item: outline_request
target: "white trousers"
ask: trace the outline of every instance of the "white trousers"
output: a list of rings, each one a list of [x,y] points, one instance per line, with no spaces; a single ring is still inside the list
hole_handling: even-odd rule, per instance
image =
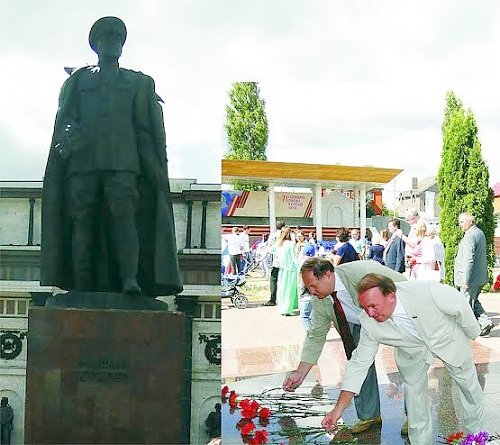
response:
[[[464,426],[469,432],[476,433],[484,429],[484,414],[485,406],[484,395],[478,380],[475,366],[471,354],[460,367],[454,367],[448,364],[444,363],[447,370],[458,387],[459,391],[459,397],[463,412]],[[409,428],[409,438],[412,445],[435,445],[435,440],[432,428],[431,406],[428,394],[428,379],[427,372],[430,366],[424,362],[421,367],[421,379],[413,385],[405,383],[405,399],[407,411]]]

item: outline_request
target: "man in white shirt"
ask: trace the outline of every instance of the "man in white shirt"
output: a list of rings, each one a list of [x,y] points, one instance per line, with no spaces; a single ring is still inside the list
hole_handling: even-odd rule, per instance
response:
[[[364,259],[365,248],[364,243],[360,238],[360,234],[358,229],[352,229],[351,232],[351,237],[349,241],[349,242],[354,248],[360,259]]]
[[[267,306],[276,306],[277,290],[278,276],[279,272],[278,249],[278,241],[281,234],[281,230],[285,225],[284,221],[280,220],[276,220],[276,231],[271,234],[268,241],[268,250],[272,257],[272,267],[270,277],[270,300],[264,304]]]
[[[249,230],[250,230],[248,225],[243,225],[243,231],[239,234],[240,239],[240,243],[242,251],[242,258],[240,264],[240,271],[245,273],[248,266],[250,261],[250,247]]]
[[[240,273],[240,265],[239,258],[242,252],[241,240],[238,234],[238,227],[232,227],[232,233],[227,238],[227,244],[228,252],[230,259],[230,263],[232,267],[232,273],[236,275]]]
[[[430,281],[406,281],[395,284],[391,279],[377,274],[367,274],[357,286],[359,302],[364,311],[360,314],[361,334],[358,345],[347,365],[341,391],[335,407],[323,419],[322,426],[329,431],[337,430],[337,422],[353,396],[360,392],[366,375],[377,353],[380,344],[395,346],[395,360],[401,375],[405,381],[405,398],[409,428],[409,439],[413,445],[428,445],[436,443],[436,437],[433,433],[430,401],[428,394],[428,370],[435,357],[440,359],[456,384],[463,414],[463,426],[473,434],[484,429],[484,397],[478,379],[469,341],[479,336],[480,329],[471,308],[458,291],[449,286]]]

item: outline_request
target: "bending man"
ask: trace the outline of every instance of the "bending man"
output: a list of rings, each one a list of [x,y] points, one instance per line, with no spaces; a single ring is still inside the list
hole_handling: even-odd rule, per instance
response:
[[[394,346],[396,363],[405,382],[405,398],[409,427],[409,437],[412,445],[427,445],[435,443],[432,427],[431,409],[428,393],[428,381],[427,372],[435,357],[441,359],[458,387],[460,401],[463,408],[464,427],[473,432],[481,431],[484,421],[484,397],[478,380],[469,342],[480,334],[480,329],[472,311],[466,300],[461,297],[459,292],[451,287],[430,281],[413,281],[394,283],[390,278],[375,274],[367,274],[358,285],[359,302],[364,311],[360,314],[361,334],[358,345],[347,365],[341,391],[335,407],[323,418],[322,425],[329,431],[336,429],[339,418],[352,397],[360,392],[364,380],[377,353],[380,344]]]

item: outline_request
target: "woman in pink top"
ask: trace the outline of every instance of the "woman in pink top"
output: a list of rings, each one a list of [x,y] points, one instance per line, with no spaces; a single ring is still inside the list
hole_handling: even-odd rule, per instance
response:
[[[413,250],[413,254],[410,258],[410,280],[427,280],[440,281],[439,267],[437,265],[433,239],[427,235],[427,228],[424,223],[420,223],[416,228],[417,243]]]

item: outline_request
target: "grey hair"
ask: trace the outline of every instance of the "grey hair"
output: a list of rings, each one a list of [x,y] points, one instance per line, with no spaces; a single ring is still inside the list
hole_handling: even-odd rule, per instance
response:
[[[475,224],[475,219],[474,215],[473,215],[469,212],[464,212],[459,215],[459,218],[463,217],[467,220],[471,222],[473,224]]]

